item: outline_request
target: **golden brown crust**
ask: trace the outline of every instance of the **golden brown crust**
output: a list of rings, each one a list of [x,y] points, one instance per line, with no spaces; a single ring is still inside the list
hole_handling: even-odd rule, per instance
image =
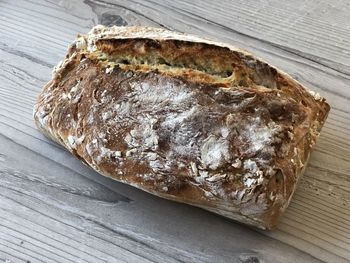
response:
[[[329,105],[319,95],[309,91],[287,75],[245,52],[228,45],[159,29],[136,27],[119,27],[107,28],[99,26],[95,28],[86,36],[79,36],[69,49],[67,58],[54,69],[53,78],[44,88],[35,105],[34,116],[37,126],[46,135],[64,146],[80,159],[102,174],[165,198],[198,206],[245,223],[264,228],[272,228],[288,204],[329,110]]]

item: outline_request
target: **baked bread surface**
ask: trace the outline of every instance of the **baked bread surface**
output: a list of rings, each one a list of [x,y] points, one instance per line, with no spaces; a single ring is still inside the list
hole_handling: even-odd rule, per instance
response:
[[[79,35],[69,48],[66,58],[54,68],[52,80],[44,87],[37,100],[34,110],[34,118],[37,126],[44,134],[62,145],[83,162],[104,175],[162,197],[200,207],[244,223],[267,229],[274,227],[283,211],[287,207],[329,110],[329,106],[321,96],[307,89],[286,74],[248,53],[229,45],[166,30],[146,27],[109,27],[97,26],[84,36]]]

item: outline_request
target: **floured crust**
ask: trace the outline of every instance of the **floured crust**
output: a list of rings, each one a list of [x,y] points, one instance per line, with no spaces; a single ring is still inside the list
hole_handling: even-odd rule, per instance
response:
[[[55,68],[52,79],[44,88],[35,104],[34,115],[37,126],[46,135],[64,146],[85,163],[104,175],[165,198],[194,205],[242,222],[262,228],[272,228],[288,204],[329,110],[329,106],[322,97],[302,86],[286,74],[245,52],[232,46],[161,29],[138,27],[107,27],[97,26],[86,36],[79,36],[69,49],[66,59]]]

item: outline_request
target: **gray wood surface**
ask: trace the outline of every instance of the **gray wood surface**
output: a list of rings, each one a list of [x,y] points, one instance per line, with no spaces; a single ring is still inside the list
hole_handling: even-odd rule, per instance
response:
[[[273,0],[267,1],[199,1],[195,0],[177,1],[157,1],[65,0],[0,0],[0,262],[213,262],[350,262],[350,11],[350,1],[302,1]],[[52,68],[64,56],[67,46],[78,32],[85,33],[97,23],[108,25],[147,25],[158,26],[229,42],[252,52],[287,72],[307,86],[327,97],[332,107],[329,117],[316,146],[305,174],[290,205],[276,231],[258,231],[197,208],[164,200],[101,176],[83,165],[61,147],[47,139],[35,129],[32,119],[32,106],[41,88],[50,78]]]

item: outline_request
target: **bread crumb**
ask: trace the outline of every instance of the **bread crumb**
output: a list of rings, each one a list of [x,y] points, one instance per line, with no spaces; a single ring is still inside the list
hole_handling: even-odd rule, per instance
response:
[[[130,157],[131,156],[138,151],[136,150],[138,149],[129,149],[131,150],[127,150],[126,153],[126,157]]]
[[[157,154],[154,152],[148,152],[147,155],[146,155],[149,161],[155,161],[157,158]]]
[[[193,162],[190,163],[190,164],[192,171],[194,175],[194,176],[198,176],[198,170],[196,164]]]
[[[67,138],[67,141],[70,148],[73,149],[75,148],[75,141],[73,136],[69,135]]]
[[[225,174],[216,174],[212,176],[205,179],[207,181],[212,182],[216,182],[225,178],[226,178],[227,175]]]
[[[209,174],[208,171],[199,170],[199,172],[200,176],[204,178],[208,177]]]
[[[248,179],[244,180],[244,185],[248,187],[249,187],[256,182],[256,179],[252,178],[246,178]]]
[[[256,162],[250,159],[248,159],[244,161],[244,169],[245,169],[251,172],[252,173],[257,173],[255,172],[259,171],[258,167]]]
[[[235,162],[234,161],[231,165],[235,168],[237,168],[237,169],[241,167],[242,163],[243,162],[239,159],[236,159]]]
[[[322,100],[323,99],[321,95],[318,93],[314,91],[310,90],[307,89],[307,90],[312,97],[313,95],[313,98],[317,101]]]
[[[81,144],[84,140],[85,139],[85,135],[80,136],[79,138],[75,136],[69,135],[67,138],[67,142],[70,149],[75,149],[77,144],[78,145]]]
[[[107,67],[105,71],[106,73],[107,74],[111,74],[109,73],[113,72],[114,67]]]

